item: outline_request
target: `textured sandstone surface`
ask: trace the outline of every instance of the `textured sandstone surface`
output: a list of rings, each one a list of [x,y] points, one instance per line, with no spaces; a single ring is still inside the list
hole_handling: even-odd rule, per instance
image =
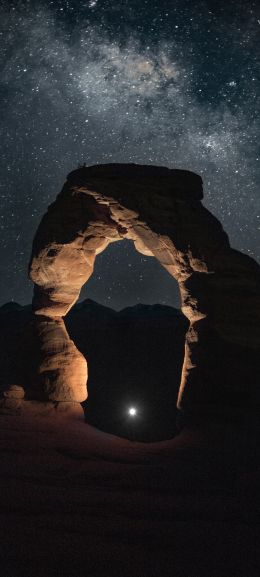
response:
[[[85,400],[86,396],[87,362],[68,335],[63,319],[59,318],[51,318],[36,316],[35,329],[40,347],[40,358],[38,376],[40,388],[43,394],[43,398],[55,401],[81,402]]]
[[[39,387],[49,399],[60,401],[81,401],[86,394],[87,368],[80,354],[78,356],[68,336],[62,319],[77,300],[81,287],[92,274],[96,256],[110,243],[126,238],[133,241],[137,250],[146,255],[154,256],[179,283],[182,301],[182,310],[191,323],[186,338],[184,362],[178,402],[180,408],[188,414],[240,414],[245,411],[260,411],[259,377],[260,367],[259,303],[260,269],[255,261],[230,247],[229,240],[220,223],[201,203],[203,195],[201,177],[190,172],[159,167],[122,164],[85,167],[70,173],[62,190],[43,218],[34,240],[30,268],[30,277],[35,285],[33,304],[40,343],[41,357],[39,372]]]

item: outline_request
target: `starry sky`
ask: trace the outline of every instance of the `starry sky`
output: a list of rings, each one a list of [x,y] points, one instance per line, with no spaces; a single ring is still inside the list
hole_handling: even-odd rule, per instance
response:
[[[31,300],[32,288],[27,278],[27,264],[30,255],[32,239],[40,219],[61,188],[67,174],[81,163],[133,162],[193,170],[201,175],[204,182],[205,204],[222,222],[234,247],[257,259],[259,255],[260,200],[259,185],[259,66],[260,4],[252,0],[54,0],[2,0],[0,7],[0,90],[1,106],[0,255],[1,277],[0,304],[12,300],[27,304]],[[176,306],[178,302],[178,288],[174,281],[154,259],[142,257],[127,240],[112,245],[97,258],[94,275],[82,292],[82,298],[88,297],[115,308],[120,308],[140,302],[150,303],[159,302]]]

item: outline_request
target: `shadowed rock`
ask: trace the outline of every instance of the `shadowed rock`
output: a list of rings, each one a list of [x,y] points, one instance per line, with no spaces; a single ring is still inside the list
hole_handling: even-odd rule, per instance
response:
[[[137,250],[147,256],[154,256],[179,283],[183,312],[191,323],[186,337],[185,354],[178,403],[179,408],[190,415],[229,413],[240,414],[247,410],[259,410],[260,398],[258,383],[259,367],[259,302],[260,268],[254,260],[231,248],[227,236],[220,223],[202,204],[202,182],[200,177],[190,172],[150,166],[114,164],[80,168],[70,173],[62,190],[43,218],[35,237],[30,265],[30,277],[35,285],[33,305],[41,351],[39,386],[52,401],[83,401],[86,396],[87,370],[83,356],[77,356],[61,320],[77,300],[81,288],[92,274],[96,255],[103,251],[109,244],[126,238],[133,241]]]

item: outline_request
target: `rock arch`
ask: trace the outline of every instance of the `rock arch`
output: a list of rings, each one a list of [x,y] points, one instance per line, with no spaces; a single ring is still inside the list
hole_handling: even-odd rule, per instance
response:
[[[82,286],[92,274],[96,255],[105,250],[109,243],[119,241],[124,238],[131,239],[140,253],[155,257],[179,283],[182,302],[182,310],[189,320],[190,326],[186,336],[185,353],[178,403],[178,407],[188,414],[217,414],[259,409],[260,397],[258,384],[260,339],[258,334],[260,269],[254,260],[230,247],[229,240],[220,223],[201,203],[203,196],[202,181],[199,176],[191,172],[160,167],[129,164],[109,164],[81,168],[70,173],[62,190],[43,218],[34,239],[29,274],[34,284],[33,306],[36,330],[40,345],[40,358],[37,385],[43,399],[59,402],[81,402],[86,399],[87,363],[70,338],[65,328],[63,318],[76,301]]]

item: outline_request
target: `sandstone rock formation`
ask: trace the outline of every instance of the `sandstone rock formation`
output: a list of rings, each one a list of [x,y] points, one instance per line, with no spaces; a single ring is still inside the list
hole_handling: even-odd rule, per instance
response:
[[[133,241],[137,250],[143,254],[154,256],[179,283],[183,312],[191,323],[186,337],[185,354],[178,403],[179,408],[191,415],[229,413],[236,414],[248,410],[259,410],[260,394],[258,385],[260,336],[258,332],[260,307],[259,302],[260,268],[254,260],[230,247],[229,240],[220,223],[201,203],[203,196],[201,177],[190,172],[151,166],[110,164],[84,167],[70,173],[63,189],[42,220],[34,240],[30,268],[30,277],[35,285],[33,304],[36,330],[41,352],[38,380],[44,398],[54,401],[83,401],[86,397],[87,366],[84,358],[75,348],[69,337],[62,319],[77,300],[81,287],[92,274],[96,256],[111,243],[126,238]]]

